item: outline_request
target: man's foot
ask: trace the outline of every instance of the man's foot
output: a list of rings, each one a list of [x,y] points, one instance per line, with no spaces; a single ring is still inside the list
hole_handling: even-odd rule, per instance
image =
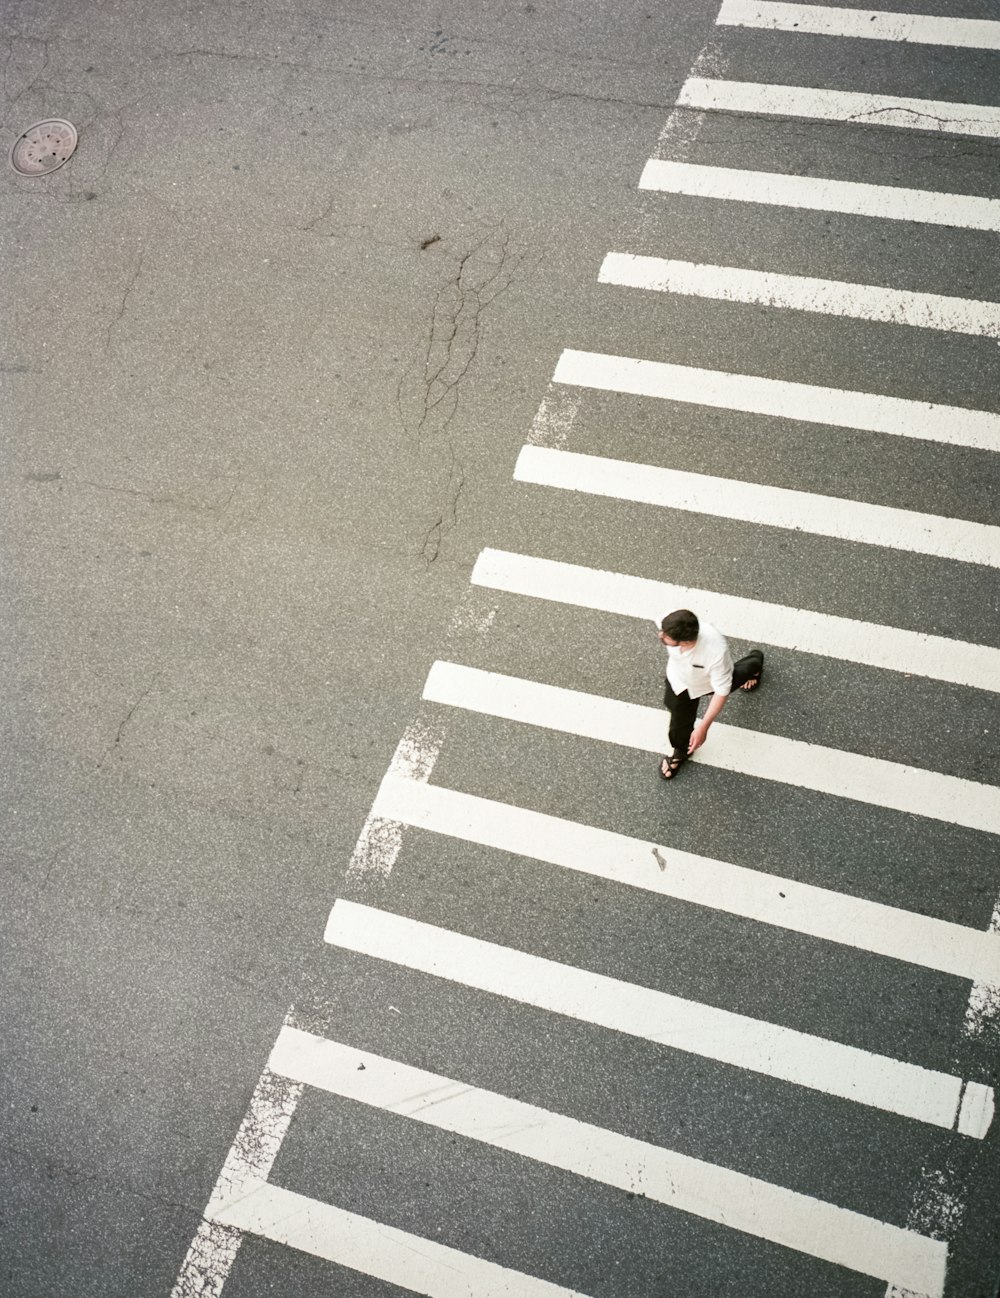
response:
[[[669,756],[665,756],[662,760],[659,767],[659,774],[662,779],[666,780],[673,779],[680,767],[686,759],[682,754],[675,753]]]
[[[748,654],[748,658],[759,660],[759,667],[755,674],[748,679],[740,688],[745,691],[749,692],[755,690],[760,684],[763,671],[764,659],[763,652],[756,650]]]

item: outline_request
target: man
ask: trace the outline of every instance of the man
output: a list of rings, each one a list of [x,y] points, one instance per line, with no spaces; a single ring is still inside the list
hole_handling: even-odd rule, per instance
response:
[[[760,684],[764,656],[760,650],[753,650],[734,665],[727,641],[716,629],[689,610],[676,610],[662,619],[659,639],[667,648],[664,706],[670,711],[669,740],[673,752],[660,763],[660,778],[672,779],[686,759],[705,743],[710,727],[721,712],[732,689],[754,690]],[[708,694],[713,695],[704,716],[697,721],[698,700]]]

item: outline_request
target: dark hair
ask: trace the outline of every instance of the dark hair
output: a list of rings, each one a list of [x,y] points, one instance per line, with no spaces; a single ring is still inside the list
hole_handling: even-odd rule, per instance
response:
[[[674,640],[682,643],[696,640],[699,632],[699,622],[697,616],[689,610],[682,609],[672,612],[663,618],[661,625],[662,632]]]

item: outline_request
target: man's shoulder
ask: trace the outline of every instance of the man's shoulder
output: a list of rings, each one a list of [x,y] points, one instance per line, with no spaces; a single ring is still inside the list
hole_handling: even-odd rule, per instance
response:
[[[702,621],[699,627],[699,639],[703,642],[705,651],[712,656],[719,656],[727,651],[728,643],[725,637],[714,626],[709,623]]]

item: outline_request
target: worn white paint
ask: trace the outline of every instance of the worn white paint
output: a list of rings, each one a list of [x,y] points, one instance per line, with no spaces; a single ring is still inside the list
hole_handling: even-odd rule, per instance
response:
[[[939,1238],[956,1238],[966,1204],[966,1187],[959,1184],[941,1167],[925,1166],[907,1217],[907,1226],[921,1233],[932,1233]],[[1000,1018],[1000,980],[991,974],[973,983],[968,1000],[963,1025],[964,1035],[977,1039],[988,1032],[995,1032]],[[959,1131],[966,1132],[971,1124],[984,1131],[991,1123],[996,1109],[993,1089],[981,1083],[969,1082],[966,1087],[961,1103],[958,1124]],[[1000,900],[998,900],[985,935],[988,939],[1000,942]],[[890,1282],[883,1298],[909,1298],[908,1291]]]
[[[780,3],[775,0],[724,0],[716,21],[720,25],[738,26],[825,36],[996,50],[1000,50],[1000,22],[987,20],[793,3]]]
[[[457,637],[462,639],[473,638],[483,639],[491,631],[498,610],[495,604],[488,607],[483,606],[483,594],[470,587],[464,591],[452,613],[449,623],[446,638],[448,644]]]
[[[226,1204],[240,1201],[254,1185],[267,1179],[304,1089],[303,1085],[278,1075],[265,1068],[252,1095],[248,1109],[226,1158],[193,1241],[183,1262],[170,1298],[219,1298],[243,1238],[242,1229],[235,1224],[221,1219]]]
[[[649,159],[638,184],[640,189],[718,200],[841,213],[870,217],[1000,232],[1000,199],[985,197],[870,184],[824,178],[694,164],[672,160]]]
[[[975,982],[971,990],[963,1022],[963,1032],[967,1037],[979,1038],[989,1031],[995,1032],[1000,1024],[1000,977],[986,977]],[[988,927],[988,933],[1000,940],[1000,898],[997,899]]]
[[[268,1062],[270,1069],[306,1085],[555,1167],[845,1268],[929,1293],[942,1295],[948,1251],[946,1244],[791,1190],[518,1100],[368,1052],[285,1027]]]
[[[796,310],[996,338],[1000,338],[1000,303],[766,271],[614,252],[607,254],[598,274],[601,283],[717,300]]]
[[[348,865],[348,878],[388,877],[402,848],[402,826],[397,822],[378,815],[373,807],[365,821]],[[415,780],[428,780],[446,735],[445,728],[438,722],[432,723],[418,718],[407,727],[390,761],[386,777],[398,775]]]
[[[219,1208],[217,1220],[429,1298],[549,1298],[587,1298],[581,1293],[504,1267],[429,1239],[271,1184],[262,1183],[249,1187],[244,1196]]]
[[[956,1185],[954,1176],[939,1166],[925,1164],[921,1170],[920,1179],[906,1218],[906,1228],[925,1236],[929,1236],[942,1240],[952,1240],[956,1238],[964,1211],[964,1195]],[[924,1298],[924,1296],[896,1283],[889,1283],[883,1298]]]
[[[694,112],[682,107],[674,107],[659,135],[658,148],[669,156],[676,158],[686,157],[694,146],[707,118],[707,113]],[[711,39],[702,48],[693,65],[690,74],[714,78],[724,78],[728,70],[727,61],[717,42]]]
[[[728,636],[993,692],[1000,692],[1000,649],[745,598],[501,550],[484,549],[478,558],[471,577],[474,583],[515,594],[622,615],[657,624],[670,609],[692,607]]]
[[[966,1084],[961,1103],[957,1127],[960,1133],[980,1138],[985,1134],[992,1122],[995,1111],[995,1100],[993,1088],[983,1083],[971,1081]]]
[[[1000,452],[1000,414],[925,402],[628,357],[567,349],[561,355],[552,379],[560,383],[762,415],[815,424],[854,429]]]
[[[726,111],[754,115],[776,115],[968,135],[986,138],[1000,138],[1000,107],[798,86],[691,77],[683,85],[677,103],[683,107],[707,111]]]
[[[529,445],[523,446],[515,466],[514,478],[522,482],[724,518],[986,566],[1000,567],[1000,527],[835,497],[610,458]]]
[[[177,1279],[171,1291],[170,1298],[219,1298],[243,1240],[243,1232],[237,1228],[203,1218],[200,1222],[182,1265]]]
[[[333,905],[325,933],[326,941],[333,945],[687,1053],[947,1129],[956,1127],[963,1084],[962,1079],[782,1026],[623,981],[342,899]]]
[[[531,443],[539,446],[560,447],[567,445],[579,408],[581,398],[563,388],[551,385],[549,391],[540,404],[532,423],[528,439]]]
[[[380,814],[413,827],[605,879],[649,892],[967,979],[1000,980],[1000,933],[991,933],[763,872],[442,786],[399,778],[384,780],[374,807]]]

